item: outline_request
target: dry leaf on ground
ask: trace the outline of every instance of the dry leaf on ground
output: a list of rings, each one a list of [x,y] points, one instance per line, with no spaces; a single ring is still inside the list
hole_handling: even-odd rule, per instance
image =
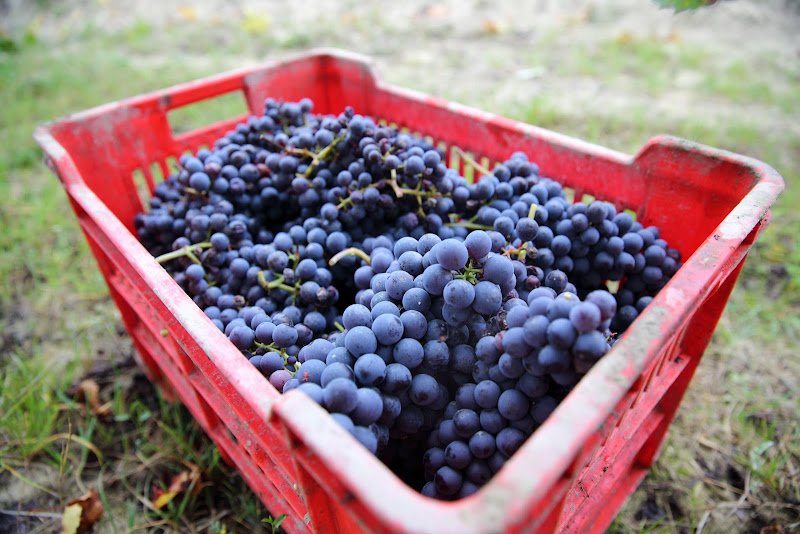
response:
[[[92,531],[92,527],[103,515],[104,511],[104,507],[99,497],[99,493],[95,489],[91,489],[90,491],[80,497],[69,502],[62,516],[62,534],[74,534]]]
[[[190,496],[194,496],[201,488],[201,474],[199,468],[194,467],[178,474],[172,477],[169,487],[164,491],[156,487],[153,488],[154,506],[157,510],[166,506],[176,497],[180,494],[185,492],[191,490]]]

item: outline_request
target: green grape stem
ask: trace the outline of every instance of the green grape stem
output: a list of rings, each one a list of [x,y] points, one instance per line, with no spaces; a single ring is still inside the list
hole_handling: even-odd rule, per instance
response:
[[[490,175],[493,173],[480,164],[478,162],[457,146],[453,146],[452,149],[456,154],[468,164],[483,175]]]
[[[319,152],[320,153],[314,155],[312,160],[303,176],[307,178],[311,176],[312,172],[321,160],[325,159],[339,142],[345,139],[346,131],[339,136],[333,139],[333,141]]]
[[[403,195],[403,190],[398,186],[397,181],[397,174],[396,169],[392,169],[390,173],[391,177],[388,181],[394,192],[397,198],[401,198]]]
[[[282,275],[277,275],[276,279],[271,281],[267,281],[263,271],[260,271],[258,275],[258,279],[261,286],[266,289],[272,289],[279,288],[284,290],[290,293],[294,296],[298,290],[297,286],[292,286],[282,283],[285,281],[285,277],[281,274]]]
[[[465,280],[473,285],[475,285],[478,281],[479,276],[482,271],[482,267],[476,266],[474,260],[470,258],[466,266],[455,274],[453,278]]]
[[[489,231],[494,229],[492,226],[484,225],[467,221],[461,221],[457,222],[444,223],[444,226],[453,227],[462,227],[473,230],[480,230]]]
[[[367,265],[371,265],[371,260],[369,256],[363,251],[354,247],[350,247],[343,250],[336,254],[330,259],[328,263],[332,266],[339,262],[343,258],[347,256],[352,256],[354,255],[359,257],[365,261]]]
[[[190,258],[194,262],[202,266],[202,263],[192,251],[195,249],[202,249],[209,248],[212,246],[210,242],[202,242],[195,244],[189,245],[182,247],[175,251],[161,255],[155,258],[158,263],[162,263],[185,256]]]

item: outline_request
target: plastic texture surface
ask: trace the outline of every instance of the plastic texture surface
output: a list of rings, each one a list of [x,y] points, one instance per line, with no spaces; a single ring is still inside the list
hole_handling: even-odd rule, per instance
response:
[[[433,533],[603,532],[658,456],[670,423],[728,299],[748,250],[770,219],[769,209],[785,186],[773,168],[754,159],[671,137],[655,137],[634,157],[549,131],[381,82],[366,57],[337,50],[318,50],[286,60],[226,73],[81,112],[41,126],[33,134],[62,183],[150,379],[183,402],[230,463],[234,464],[273,515],[289,514],[282,526],[292,533],[374,532]],[[240,92],[250,113],[260,115],[265,97],[290,100],[312,97],[316,112],[339,113],[347,106],[428,137],[447,150],[452,164],[465,171],[451,147],[456,146],[490,165],[521,149],[540,165],[541,173],[563,182],[579,200],[588,194],[633,211],[643,224],[660,226],[664,238],[683,253],[685,264],[608,354],[590,371],[550,417],[487,485],[474,495],[454,503],[431,500],[404,484],[312,401],[296,391],[280,396],[187,296],[136,239],[132,224],[160,176],[166,176],[175,157],[214,142],[247,114],[183,134],[173,134],[168,111],[231,92]]]

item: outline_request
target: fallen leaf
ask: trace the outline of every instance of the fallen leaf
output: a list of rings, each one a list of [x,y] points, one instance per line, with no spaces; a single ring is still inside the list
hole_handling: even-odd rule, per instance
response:
[[[197,19],[197,15],[196,10],[191,6],[185,5],[179,7],[178,12],[180,18],[187,21],[194,21]]]
[[[667,41],[670,42],[679,42],[681,41],[681,37],[680,33],[676,30],[671,30],[667,36]]]
[[[482,23],[483,29],[485,33],[492,34],[498,34],[501,30],[500,25],[497,21],[490,19],[484,19]]]
[[[79,528],[81,532],[89,531],[92,527],[103,515],[104,511],[104,507],[101,501],[97,490],[93,489],[80,497],[69,502],[64,514],[74,514],[76,508],[80,510],[79,521]],[[74,530],[69,533],[74,534]]]
[[[106,403],[101,405],[99,395],[99,386],[95,380],[91,379],[85,379],[69,391],[73,397],[80,401],[87,401],[94,415],[98,417],[106,417],[112,415],[111,403]]]
[[[242,26],[245,31],[251,34],[258,34],[266,32],[269,28],[271,24],[271,21],[269,17],[266,13],[249,12],[245,14],[242,22]]]
[[[563,23],[567,26],[573,27],[576,26],[580,26],[589,22],[592,16],[593,8],[590,6],[586,8],[581,10],[576,13],[572,13],[561,17]]]
[[[625,31],[624,31],[616,38],[616,42],[619,44],[627,44],[632,42],[634,38],[631,32]]]
[[[171,492],[173,491],[163,492],[155,488],[154,491],[154,496],[158,495],[157,496],[153,503],[156,509],[160,509],[168,505],[178,494],[178,492]]]
[[[446,5],[440,4],[434,4],[425,7],[422,11],[422,15],[427,18],[432,19],[441,19],[446,18],[449,14],[449,10]]]
[[[79,504],[75,504],[66,507],[62,515],[62,534],[76,534],[80,525],[83,508]]]
[[[201,488],[201,474],[199,469],[195,466],[172,477],[169,487],[164,491],[156,487],[153,488],[154,506],[157,510],[166,506],[178,495],[191,489],[189,496],[194,496]]]

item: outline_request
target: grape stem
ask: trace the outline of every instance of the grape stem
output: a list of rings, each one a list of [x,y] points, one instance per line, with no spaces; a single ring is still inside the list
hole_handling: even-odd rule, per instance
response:
[[[258,279],[261,286],[268,290],[278,288],[285,290],[293,295],[297,292],[297,288],[283,283],[285,279],[283,274],[277,275],[276,279],[271,281],[267,281],[264,275],[264,271],[260,271],[258,275]]]
[[[462,270],[457,272],[453,278],[465,280],[473,285],[477,284],[478,277],[482,270],[482,267],[476,265],[472,258],[470,258],[468,263]]]
[[[527,254],[527,249],[523,244],[518,248],[510,247],[505,250],[503,254],[510,258],[513,254],[517,254],[517,260],[524,262]]]
[[[337,321],[335,321],[334,324],[335,328],[341,332],[345,332],[345,328]]]
[[[413,189],[404,188],[400,188],[400,192],[403,194],[414,195],[412,196],[430,198],[435,196],[435,192],[431,191],[424,191]]]
[[[391,169],[391,177],[388,181],[394,192],[397,198],[401,198],[403,195],[403,190],[398,185],[396,180],[397,178],[397,174],[396,169]]]
[[[367,265],[371,265],[371,260],[369,256],[363,251],[357,248],[353,247],[349,247],[341,251],[333,256],[329,261],[329,265],[333,266],[337,263],[343,258],[347,256],[352,256],[354,255],[359,257],[365,261]]]
[[[312,161],[305,172],[304,177],[308,178],[313,171],[316,165],[318,165],[321,160],[327,157],[336,145],[345,138],[347,132],[343,132],[340,136],[335,138],[331,143],[314,156]]]
[[[444,223],[444,226],[453,227],[462,227],[473,230],[480,230],[489,231],[494,229],[492,226],[484,225],[467,221],[456,222]]]
[[[186,256],[196,263],[202,265],[202,262],[196,257],[192,251],[195,249],[204,249],[212,246],[210,242],[202,242],[196,244],[188,245],[180,248],[172,252],[161,255],[154,259],[159,263],[164,263],[171,260]]]
[[[484,175],[491,175],[492,173],[461,149],[457,146],[453,146],[452,149],[456,154],[468,164],[478,171]]]
[[[537,206],[536,204],[532,204],[529,210],[528,214],[528,218],[532,219],[534,218]]]
[[[345,209],[351,204],[353,203],[352,196],[347,197],[342,199],[337,206],[337,210]],[[366,189],[373,188],[378,188],[380,187],[379,183],[372,183],[365,187],[357,190],[361,192],[362,194],[368,190]]]

